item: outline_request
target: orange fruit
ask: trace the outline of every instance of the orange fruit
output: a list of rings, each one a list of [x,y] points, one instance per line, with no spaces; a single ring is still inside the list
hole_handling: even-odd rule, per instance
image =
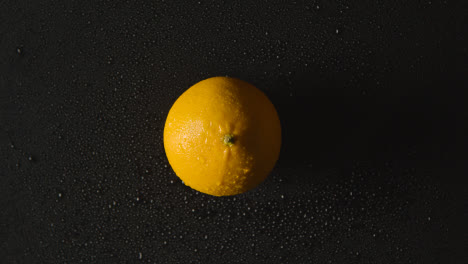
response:
[[[170,110],[164,127],[164,146],[168,160],[176,174],[185,184],[198,191],[215,196],[224,196],[240,194],[253,188],[264,181],[273,168],[279,156],[281,141],[281,126],[276,110],[265,94],[251,84],[238,79],[226,77],[213,77],[197,83],[191,87],[178,98]]]

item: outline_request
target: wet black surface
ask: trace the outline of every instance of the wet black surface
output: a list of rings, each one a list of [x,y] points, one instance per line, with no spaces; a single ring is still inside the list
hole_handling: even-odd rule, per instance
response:
[[[252,3],[232,3],[228,1],[196,1],[190,4],[177,1],[18,1],[4,0],[0,5],[0,263],[466,263],[466,188],[463,184],[468,115],[461,95],[467,84],[466,4],[461,1],[414,1],[410,3],[398,1],[362,1],[355,3],[344,1],[256,1]],[[280,160],[269,178],[256,189],[240,196],[219,198],[198,193],[183,185],[168,165],[162,142],[162,129],[170,106],[182,92],[197,81],[216,75],[228,75],[249,81],[265,92],[276,106],[282,123],[284,136]]]

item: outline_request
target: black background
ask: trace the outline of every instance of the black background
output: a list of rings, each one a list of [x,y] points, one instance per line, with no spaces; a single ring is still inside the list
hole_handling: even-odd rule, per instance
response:
[[[467,9],[464,1],[237,1],[0,1],[0,263],[466,263],[466,188],[463,184],[468,116],[462,91],[467,88]],[[270,97],[279,112],[283,130],[283,142],[280,160],[268,179],[256,189],[238,196],[217,198],[198,193],[183,185],[170,168],[164,153],[162,135],[165,118],[174,100],[191,85],[203,79],[217,75],[237,77],[253,83]]]

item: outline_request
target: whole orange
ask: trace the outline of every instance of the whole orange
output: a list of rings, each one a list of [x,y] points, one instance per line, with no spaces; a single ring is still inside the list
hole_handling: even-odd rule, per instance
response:
[[[197,83],[191,87],[178,98],[170,110],[164,127],[164,147],[170,164],[178,177],[187,185],[194,189],[207,194],[218,196],[236,195],[248,191],[264,181],[273,168],[279,156],[281,141],[281,126],[276,110],[265,94],[251,84],[238,79],[226,77],[213,77]]]

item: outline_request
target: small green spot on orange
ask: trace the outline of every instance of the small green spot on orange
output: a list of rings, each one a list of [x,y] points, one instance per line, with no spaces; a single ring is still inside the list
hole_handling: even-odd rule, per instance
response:
[[[234,136],[231,134],[226,134],[223,138],[223,143],[226,145],[231,147],[234,144],[235,140]]]

